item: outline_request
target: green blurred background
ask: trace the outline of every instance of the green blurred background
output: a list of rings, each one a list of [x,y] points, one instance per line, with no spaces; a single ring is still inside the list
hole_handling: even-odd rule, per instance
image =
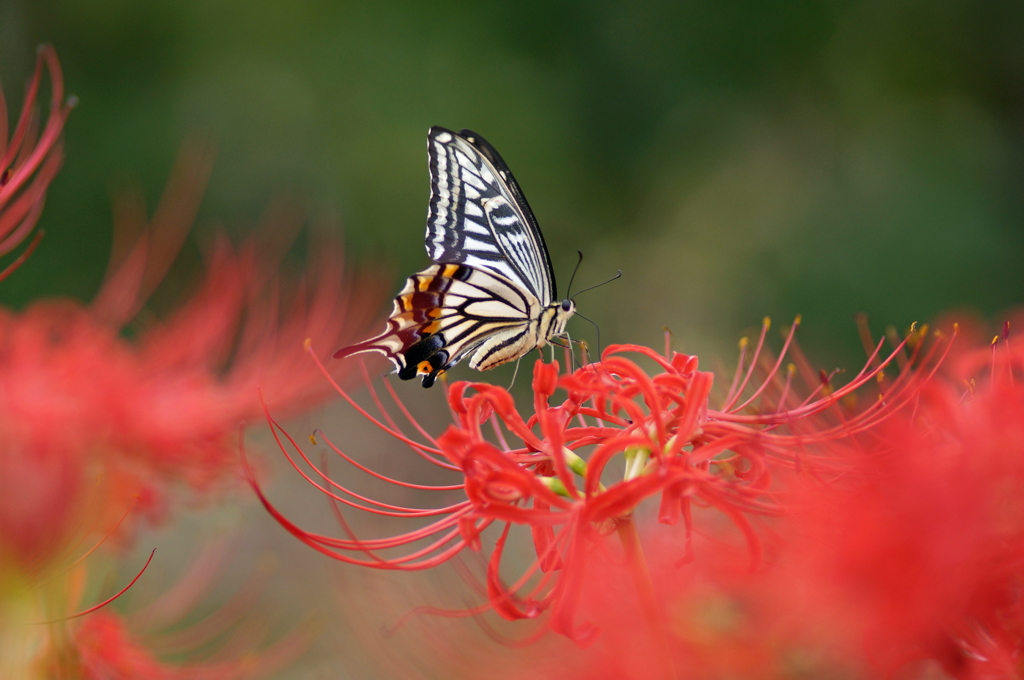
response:
[[[673,328],[680,348],[733,358],[736,338],[768,313],[781,323],[804,313],[803,343],[818,348],[822,360],[841,359],[859,347],[851,315],[868,311],[876,329],[928,319],[949,308],[969,307],[991,316],[1021,300],[1024,269],[1024,2],[756,1],[377,3],[248,0],[0,0],[0,75],[12,105],[18,103],[39,42],[52,41],[60,55],[69,89],[81,99],[67,126],[67,163],[52,187],[42,223],[50,235],[23,270],[0,287],[0,301],[17,307],[41,293],[89,298],[100,282],[110,243],[110,192],[135,177],[155,204],[179,144],[190,131],[210,132],[220,145],[218,161],[200,221],[240,229],[254,221],[275,190],[296,191],[340,217],[351,257],[388,264],[397,279],[427,264],[422,242],[428,191],[424,133],[433,124],[478,130],[500,150],[520,181],[543,227],[563,289],[579,248],[587,255],[579,281],[590,284],[623,269],[623,280],[579,299],[581,310],[601,322],[605,341],[659,343],[662,326]],[[586,338],[593,331],[580,322],[573,333]]]

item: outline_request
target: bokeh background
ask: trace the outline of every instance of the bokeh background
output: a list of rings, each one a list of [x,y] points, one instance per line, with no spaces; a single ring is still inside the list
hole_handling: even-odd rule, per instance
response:
[[[110,192],[121,182],[138,179],[155,202],[184,134],[202,130],[219,141],[219,158],[200,221],[245,225],[256,219],[270,194],[281,189],[303,192],[313,203],[340,216],[351,256],[387,263],[397,279],[426,263],[421,237],[428,194],[424,132],[433,124],[474,129],[492,141],[514,170],[544,229],[563,289],[579,248],[587,255],[580,280],[591,284],[623,269],[623,280],[580,299],[582,310],[601,323],[606,340],[655,342],[662,326],[671,327],[684,347],[731,355],[736,335],[768,313],[782,320],[803,312],[805,345],[857,349],[851,314],[864,310],[879,326],[925,320],[950,307],[972,307],[988,315],[1020,301],[1024,280],[1024,12],[1020,2],[834,2],[817,0],[694,2],[389,3],[82,0],[1,0],[0,5],[0,74],[16,102],[40,41],[54,43],[80,105],[67,124],[67,164],[53,186],[42,224],[51,235],[32,261],[0,290],[2,301],[16,306],[41,293],[89,297],[100,281],[110,241]]]
[[[951,309],[973,310],[993,319],[1022,300],[1024,276],[1024,4],[1019,2],[756,0],[617,2],[366,2],[226,0],[0,0],[0,77],[14,108],[41,41],[56,45],[68,88],[81,101],[66,126],[66,165],[51,186],[41,224],[48,236],[27,264],[0,288],[0,303],[17,308],[44,294],[89,299],[101,281],[111,243],[111,193],[134,181],[155,204],[183,138],[196,132],[216,139],[219,156],[197,229],[166,286],[180,285],[198,265],[200,245],[217,225],[244,234],[275,193],[288,191],[338,219],[351,259],[384,268],[396,281],[427,264],[422,234],[429,190],[424,137],[430,125],[475,129],[498,148],[518,178],[543,228],[563,290],[579,249],[585,253],[579,284],[592,284],[622,270],[622,280],[579,298],[580,309],[601,324],[603,341],[660,344],[663,326],[671,328],[678,348],[731,364],[738,338],[770,314],[780,324],[802,312],[801,342],[822,365],[851,365],[860,351],[852,315],[867,312],[877,333],[888,324],[901,328]],[[291,576],[324,568],[269,522],[246,525],[249,552],[282,554]],[[259,513],[236,505],[197,514],[179,527],[238,527]],[[288,578],[279,578],[270,600],[300,610],[303,596]],[[329,525],[324,504],[308,502],[309,517]],[[592,330],[581,321],[572,332],[593,341]]]

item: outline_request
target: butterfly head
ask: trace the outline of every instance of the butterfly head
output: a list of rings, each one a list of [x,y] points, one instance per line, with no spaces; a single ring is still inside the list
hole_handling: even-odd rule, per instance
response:
[[[553,337],[563,335],[568,321],[575,313],[576,309],[575,302],[568,298],[551,306],[554,308],[554,316],[548,330],[548,337]]]

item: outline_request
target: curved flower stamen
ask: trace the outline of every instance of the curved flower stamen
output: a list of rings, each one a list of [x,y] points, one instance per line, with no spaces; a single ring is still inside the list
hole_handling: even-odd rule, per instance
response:
[[[112,596],[99,603],[79,612],[57,619],[39,622],[35,625],[48,625],[67,621],[85,616],[101,609],[120,597],[130,589],[139,579],[149,566],[157,550],[154,548],[142,568],[128,584]]]
[[[65,101],[62,72],[54,49],[49,44],[40,47],[33,76],[29,83],[19,120],[12,135],[8,141],[8,119],[6,101],[0,88],[0,255],[5,255],[13,250],[29,236],[41,215],[47,189],[63,161],[62,129],[67,118],[77,101],[73,96]],[[36,104],[44,70],[48,71],[51,84],[50,108],[41,132]],[[20,266],[39,243],[41,232],[34,239],[20,256],[0,273],[0,280],[4,279]]]

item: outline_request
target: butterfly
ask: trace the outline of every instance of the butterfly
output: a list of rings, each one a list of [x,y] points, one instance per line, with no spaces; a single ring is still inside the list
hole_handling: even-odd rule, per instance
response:
[[[470,368],[483,371],[512,361],[564,334],[567,322],[576,311],[573,299],[558,300],[555,279],[546,245],[536,220],[522,192],[501,156],[486,140],[468,129],[455,133],[437,125],[428,131],[428,154],[431,188],[426,231],[426,249],[434,265],[409,277],[398,296],[384,332],[368,340],[339,350],[334,356],[341,358],[365,352],[381,352],[393,363],[400,379],[408,380],[420,374],[424,388],[432,386],[436,378],[468,356]]]

